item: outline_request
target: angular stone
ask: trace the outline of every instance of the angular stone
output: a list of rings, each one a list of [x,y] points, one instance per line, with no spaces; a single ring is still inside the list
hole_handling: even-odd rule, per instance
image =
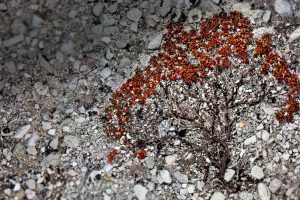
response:
[[[102,14],[104,6],[103,3],[99,2],[93,7],[93,14],[96,16],[100,16]]]
[[[289,40],[290,44],[292,42],[299,39],[300,37],[300,27],[297,28],[297,29],[290,34],[288,42]]]
[[[272,193],[275,193],[279,190],[282,185],[282,181],[276,178],[272,179],[270,183],[269,188]]]
[[[250,173],[253,178],[256,179],[260,180],[261,179],[264,177],[264,173],[262,168],[256,165],[252,167],[251,172],[252,173]]]
[[[38,53],[38,60],[41,67],[45,70],[50,73],[53,73],[53,68],[50,64],[45,58],[42,54]]]
[[[235,170],[231,169],[227,169],[224,176],[224,180],[228,182],[231,181],[235,174]]]
[[[267,186],[263,183],[259,183],[257,187],[258,193],[261,200],[269,200],[271,199],[271,195],[270,191]]]
[[[172,183],[172,179],[169,171],[167,170],[162,170],[159,174],[159,178],[161,181],[161,182],[169,184]]]
[[[267,27],[269,28],[265,27],[259,27],[261,28],[257,28],[253,30],[253,37],[255,38],[259,38],[264,35],[267,34],[273,34],[275,31],[273,27]]]
[[[73,148],[75,148],[79,146],[79,140],[77,136],[71,135],[66,135],[64,138],[64,139],[63,143],[67,146]]]
[[[256,143],[256,136],[255,135],[251,137],[246,139],[244,142],[244,145],[248,145]]]
[[[184,174],[180,173],[182,172],[177,171],[174,173],[174,177],[181,183],[188,183],[188,176]]]
[[[161,6],[159,11],[161,16],[163,17],[167,16],[167,14],[171,11],[172,5],[172,0],[164,0],[162,4],[162,6]]]
[[[284,17],[290,17],[294,15],[294,11],[292,5],[286,0],[276,0],[274,4],[274,8],[277,13]]]
[[[134,186],[133,190],[135,195],[138,199],[139,200],[145,200],[147,199],[146,196],[148,192],[148,189],[140,184],[138,184]]]
[[[24,35],[22,34],[20,34],[16,36],[6,40],[2,42],[2,45],[5,47],[9,47],[19,43],[23,41],[24,39]]]
[[[133,8],[127,12],[127,15],[128,19],[129,19],[135,22],[138,22],[142,16],[142,12],[138,9],[137,8]]]
[[[223,193],[219,192],[213,192],[215,193],[211,196],[210,200],[225,200],[225,195]]]
[[[26,134],[27,134],[31,127],[31,125],[30,124],[20,127],[16,130],[16,135],[15,133],[14,138],[16,138],[20,139],[24,137],[25,135]]]
[[[202,17],[202,13],[201,10],[197,9],[198,8],[194,8],[190,10],[188,14],[188,23],[195,23],[201,21]]]
[[[150,41],[148,45],[148,49],[153,50],[157,49],[159,48],[162,41],[163,35],[164,34],[160,33],[158,34]]]

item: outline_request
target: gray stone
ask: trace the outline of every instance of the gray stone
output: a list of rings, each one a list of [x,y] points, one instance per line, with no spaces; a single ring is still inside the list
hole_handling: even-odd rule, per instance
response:
[[[37,149],[33,146],[29,146],[28,148],[27,146],[26,152],[30,155],[36,156],[38,152],[37,153]]]
[[[33,27],[36,27],[37,28],[42,26],[42,24],[44,21],[42,18],[36,15],[33,15],[32,18],[32,22],[31,22]]]
[[[162,170],[159,174],[159,179],[160,179],[162,183],[166,183],[168,184],[172,183],[172,179],[169,171],[167,170]]]
[[[130,9],[127,13],[127,15],[128,19],[129,19],[135,22],[139,22],[140,18],[142,17],[142,13],[139,9],[135,8]]]
[[[45,70],[50,73],[53,73],[53,68],[50,64],[45,58],[42,54],[38,53],[38,60],[41,67]]]
[[[235,170],[232,169],[228,169],[225,171],[224,180],[228,182],[231,181],[235,174]]]
[[[56,130],[57,129],[49,129],[48,132],[49,135],[54,136],[55,136]]]
[[[15,73],[17,71],[16,67],[15,62],[11,61],[7,62],[6,61],[5,66],[6,70],[10,73]]]
[[[108,173],[109,172],[113,169],[113,166],[110,164],[106,164],[103,168],[104,172]]]
[[[148,49],[153,50],[158,49],[160,46],[163,38],[163,34],[161,33],[157,34],[154,38],[152,38],[148,45]]]
[[[270,191],[266,185],[267,184],[261,183],[259,183],[257,187],[258,193],[261,200],[269,200],[271,199],[271,195]]]
[[[0,11],[6,11],[7,9],[7,8],[6,4],[2,2],[1,4],[0,2]]]
[[[181,183],[188,183],[188,176],[184,174],[180,173],[182,172],[177,171],[174,173],[174,177]]]
[[[272,117],[275,113],[275,112],[274,108],[268,105],[263,105],[265,106],[262,106],[263,111],[268,115],[272,115]]]
[[[257,28],[253,30],[253,37],[255,38],[259,38],[264,35],[267,34],[273,34],[275,31],[273,27],[267,27],[269,28],[265,27],[259,27],[261,28]]]
[[[13,155],[18,158],[24,157],[25,155],[25,146],[21,143],[17,143],[14,148],[13,151]]]
[[[108,37],[104,37],[100,39],[102,40],[101,41],[105,43],[106,44],[110,44],[111,43],[111,39]]]
[[[270,10],[266,10],[263,16],[263,22],[268,23],[270,21],[271,17],[271,11]]]
[[[139,60],[142,66],[143,67],[147,66],[149,63],[150,58],[152,57],[144,53],[140,53],[142,54],[139,54]]]
[[[119,63],[119,67],[122,68],[130,66],[132,62],[130,59],[126,58],[122,58]]]
[[[175,153],[174,155],[170,155],[165,157],[165,160],[167,165],[171,165],[175,163],[177,156]]]
[[[276,0],[274,4],[274,8],[277,13],[284,17],[290,17],[294,15],[294,11],[292,5],[286,0]]]
[[[48,155],[42,160],[41,165],[47,167],[51,165],[52,166],[56,166],[60,164],[61,154],[59,153],[52,153]]]
[[[39,139],[40,138],[38,134],[37,133],[33,133],[29,139],[28,138],[27,145],[29,147],[35,147],[37,142]]]
[[[109,67],[105,67],[107,68],[102,69],[100,73],[101,77],[104,79],[108,78],[111,74],[111,69]]]
[[[72,148],[75,148],[79,146],[79,140],[77,136],[71,135],[66,135],[64,138],[63,142],[64,144],[65,145]]]
[[[133,21],[130,25],[130,30],[136,33],[138,32],[138,23],[134,22]]]
[[[52,140],[51,141],[49,144],[49,146],[53,149],[58,149],[58,142],[59,144],[58,138],[55,138]]]
[[[239,193],[239,196],[241,200],[253,200],[253,196],[252,193],[250,193],[246,191],[243,191]]]
[[[166,120],[161,121],[158,127],[158,133],[160,137],[162,137],[166,136],[166,135],[168,131],[171,127],[171,120],[168,119]]]
[[[148,157],[145,159],[145,163],[148,169],[153,169],[155,165],[155,161],[153,157]]]
[[[102,15],[102,23],[103,27],[106,27],[114,25],[116,22],[115,18],[111,15],[109,14],[106,14]]]
[[[31,125],[29,124],[27,125],[23,125],[25,126],[19,127],[16,131],[16,135],[15,133],[14,138],[20,139],[24,137],[25,135],[26,134],[27,134],[31,127]]]
[[[270,137],[270,135],[268,131],[264,130],[262,130],[262,132],[261,137],[263,141],[268,141]]]
[[[138,184],[134,186],[133,190],[135,195],[138,199],[139,200],[145,200],[147,199],[146,196],[148,192],[148,189],[140,184]]]
[[[104,6],[103,3],[99,2],[93,7],[93,14],[96,16],[100,16],[102,14]]]
[[[112,4],[107,8],[108,11],[113,14],[114,13],[118,10],[118,3],[116,2]]]
[[[252,13],[251,8],[251,7],[250,3],[235,3],[237,4],[233,4],[232,10],[239,11],[245,15],[245,16],[250,17]]]
[[[256,137],[254,134],[252,137],[248,138],[244,141],[244,145],[248,145],[256,143]]]
[[[279,190],[282,185],[282,181],[276,178],[272,179],[270,183],[269,188],[272,193],[275,193]]]
[[[288,42],[290,42],[290,43],[294,41],[299,39],[300,37],[300,27],[299,27],[289,35],[289,39]]]
[[[73,53],[74,49],[74,44],[70,39],[69,41],[63,44],[60,49],[65,55],[71,55]]]
[[[22,34],[20,34],[16,36],[8,39],[2,42],[2,45],[5,47],[9,47],[19,43],[23,41],[24,39],[24,35]]]
[[[124,49],[127,45],[128,44],[127,41],[126,41],[122,39],[119,39],[115,41],[115,43],[116,47],[120,49]]]
[[[27,185],[29,189],[35,190],[36,186],[35,180],[34,179],[30,179],[26,181],[26,185]]]
[[[202,13],[201,10],[197,9],[198,8],[194,8],[190,10],[188,14],[188,23],[195,23],[201,21],[202,17]]]
[[[210,200],[225,200],[225,195],[223,193],[219,192],[213,192],[215,193],[211,196]]]
[[[264,173],[262,168],[256,165],[252,167],[251,172],[252,173],[250,173],[253,178],[256,179],[260,180],[261,179],[264,177]]]
[[[197,181],[197,189],[200,191],[202,191],[205,184],[205,182],[203,181]]]
[[[12,24],[11,27],[12,33],[16,35],[21,34],[22,34],[26,33],[28,29],[27,28],[25,24],[20,20],[19,19],[15,19]]]
[[[161,6],[159,11],[161,16],[163,17],[167,16],[167,14],[171,11],[172,7],[172,1],[170,0],[164,0],[162,4],[162,6]]]
[[[184,0],[185,6],[185,7],[189,9],[198,5],[200,1],[201,0]]]
[[[220,2],[220,0],[210,0],[216,4],[219,4]]]
[[[36,91],[38,94],[43,96],[47,94],[49,90],[49,88],[46,84],[45,86],[42,82],[36,82],[34,85],[34,89],[35,87]]]

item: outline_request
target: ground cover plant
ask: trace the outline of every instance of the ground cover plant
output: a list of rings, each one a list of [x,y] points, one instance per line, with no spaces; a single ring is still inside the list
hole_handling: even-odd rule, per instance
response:
[[[105,129],[107,135],[117,139],[127,150],[131,154],[139,159],[143,159],[149,154],[158,154],[160,149],[167,145],[172,145],[176,140],[181,143],[175,148],[185,148],[193,154],[195,163],[202,167],[212,165],[219,171],[217,177],[223,182],[226,169],[233,163],[234,158],[231,152],[236,124],[245,112],[263,102],[267,102],[276,107],[277,111],[274,117],[279,123],[292,122],[294,114],[299,111],[298,95],[300,86],[298,76],[290,70],[285,59],[277,52],[270,35],[264,35],[259,38],[253,38],[252,28],[249,19],[237,12],[219,14],[201,22],[199,28],[195,27],[185,28],[183,22],[176,22],[167,24],[161,47],[158,53],[151,57],[149,65],[144,68],[137,68],[133,76],[127,80],[113,93],[110,106],[106,109],[107,123]],[[122,151],[113,150],[108,156],[109,163],[117,156],[122,156]],[[282,95],[272,92],[279,84],[286,92]],[[235,169],[241,168],[241,162],[236,162]]]

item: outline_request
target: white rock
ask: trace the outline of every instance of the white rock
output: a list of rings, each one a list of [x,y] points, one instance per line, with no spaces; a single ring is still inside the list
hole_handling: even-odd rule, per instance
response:
[[[162,4],[162,6],[161,6],[159,11],[161,16],[164,17],[171,11],[172,5],[172,0],[164,0]]]
[[[29,139],[27,143],[27,146],[30,147],[35,147],[36,145],[36,143],[39,139],[39,135],[37,133],[33,133]]]
[[[271,11],[270,10],[266,10],[263,16],[263,22],[268,23],[270,21],[271,15]]]
[[[248,145],[256,143],[256,137],[254,134],[252,137],[248,138],[244,141],[244,145]]]
[[[75,148],[79,146],[79,140],[77,136],[71,135],[66,135],[64,138],[64,139],[63,143],[67,146],[73,148]]]
[[[257,28],[253,30],[253,37],[257,39],[266,34],[274,34],[275,32],[274,28],[272,27],[259,27],[261,28]]]
[[[259,183],[257,188],[259,196],[261,200],[269,200],[271,199],[271,195],[270,191],[267,186],[263,183]]]
[[[270,137],[270,135],[268,131],[264,130],[262,130],[262,133],[261,137],[263,141],[268,141]]]
[[[34,179],[30,179],[26,181],[26,185],[27,185],[29,189],[35,190],[36,186],[35,180]]]
[[[57,149],[58,147],[58,138],[56,138],[52,140],[51,141],[49,144],[49,146],[53,149]]]
[[[145,200],[147,199],[146,196],[148,192],[148,189],[140,184],[138,184],[134,186],[133,190],[135,194],[135,195],[138,199],[139,200]]]
[[[290,17],[294,15],[294,11],[292,6],[288,1],[284,0],[276,0],[274,4],[274,8],[277,13],[284,17]]]
[[[148,45],[148,49],[153,50],[158,49],[160,46],[162,41],[163,35],[164,34],[160,33],[158,34],[153,38],[151,40]]]
[[[148,169],[153,169],[155,164],[154,158],[152,157],[148,157],[145,159],[145,163]]]
[[[239,193],[239,196],[241,200],[253,200],[253,195],[250,193],[246,191],[243,191]]]
[[[43,96],[47,94],[49,90],[49,88],[46,84],[45,86],[42,82],[36,82],[34,85],[34,89],[35,87],[36,91],[38,94]]]
[[[179,182],[184,184],[187,183],[188,183],[188,176],[184,174],[180,173],[182,172],[176,171],[174,174],[174,176]]]
[[[104,79],[108,78],[111,74],[111,69],[109,67],[105,67],[107,68],[102,69],[100,73],[101,77]]]
[[[282,181],[276,178],[272,179],[270,183],[269,188],[272,193],[276,193],[276,192],[282,185]]]
[[[177,156],[175,153],[174,155],[170,155],[165,157],[165,162],[166,160],[167,165],[171,165],[175,163]]]
[[[16,36],[8,39],[2,42],[2,45],[5,47],[9,47],[19,43],[23,41],[24,39],[24,35],[22,34],[20,34]]]
[[[38,154],[36,153],[38,153],[36,148],[33,146],[28,146],[26,150],[26,152],[30,155],[34,155],[34,156]]]
[[[142,66],[144,67],[148,65],[149,63],[150,58],[152,57],[144,53],[140,53],[142,54],[139,54],[139,60]]]
[[[197,189],[200,191],[202,191],[205,184],[205,182],[203,181],[197,181]]]
[[[188,9],[194,6],[198,5],[199,1],[199,0],[192,1],[190,0],[184,0],[186,8],[188,8]]]
[[[103,11],[104,6],[103,3],[99,2],[93,7],[93,14],[96,16],[100,16]]]
[[[220,0],[210,0],[216,4],[219,4],[220,2]]]
[[[51,122],[48,122],[42,121],[42,129],[46,131],[47,130],[51,129],[52,127],[52,126]]]
[[[202,14],[201,10],[198,9],[198,8],[194,8],[190,10],[188,14],[188,23],[195,23],[201,21],[202,17]]]
[[[104,171],[104,172],[108,173],[109,172],[113,169],[113,166],[110,164],[106,164],[103,169]]]
[[[195,189],[195,186],[193,185],[189,185],[187,189],[188,193],[191,193],[189,194],[194,193]]]
[[[22,138],[26,135],[24,134],[27,134],[31,127],[31,125],[29,124],[18,128],[16,131],[16,133],[14,137],[15,138],[21,139]]]
[[[293,40],[298,40],[300,37],[300,27],[297,28],[297,29],[290,34],[289,39],[288,41],[291,42],[295,41]]]
[[[245,16],[250,17],[252,13],[251,11],[251,7],[250,3],[235,3],[237,4],[233,4],[232,10],[237,11],[239,11],[245,15]]]
[[[275,111],[273,107],[267,105],[263,105],[265,106],[262,106],[263,111],[268,115],[274,115]]]
[[[169,184],[172,182],[172,179],[169,171],[167,170],[163,170],[159,173],[159,177],[161,181],[161,182]]]
[[[49,129],[48,132],[49,135],[54,136],[55,136],[56,129]]]
[[[127,15],[128,19],[129,19],[135,22],[138,22],[142,16],[142,12],[138,9],[137,8],[133,8],[127,12]]]
[[[166,136],[167,132],[171,127],[171,120],[168,119],[166,120],[161,121],[158,127],[158,133],[160,137],[162,137]]]
[[[223,193],[219,192],[213,192],[215,193],[211,196],[210,200],[225,200],[225,195]]]
[[[253,178],[256,179],[260,180],[261,179],[264,177],[264,173],[262,168],[256,165],[252,167],[251,172],[252,173],[250,173]]]
[[[232,169],[228,169],[225,171],[224,180],[228,182],[231,181],[235,174],[235,170]]]

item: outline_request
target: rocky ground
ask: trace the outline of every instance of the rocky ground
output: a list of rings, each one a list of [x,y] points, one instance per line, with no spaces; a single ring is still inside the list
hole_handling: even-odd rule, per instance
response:
[[[187,161],[177,156],[176,148],[166,149],[162,155],[157,157],[149,156],[142,160],[127,158],[108,164],[107,156],[111,149],[117,148],[116,142],[104,135],[102,127],[105,122],[105,109],[109,103],[110,95],[126,78],[130,77],[135,66],[146,66],[151,55],[159,48],[164,26],[170,19],[185,15],[187,23],[197,23],[215,13],[223,11],[238,10],[250,18],[256,34],[271,33],[276,47],[286,58],[291,68],[300,75],[299,63],[300,59],[300,0],[257,1],[203,0],[199,2],[190,0],[76,0],[72,1],[46,0],[12,0],[0,2],[0,142],[0,199],[192,199],[241,199],[245,200],[258,199],[300,199],[300,128],[300,118],[298,112],[293,123],[279,125],[274,118],[274,109],[271,105],[262,104],[244,115],[249,117],[237,123],[238,136],[234,141],[241,151],[247,153],[249,161],[245,168],[244,177],[250,183],[233,194],[204,177],[205,173],[195,168],[184,170],[182,163]],[[232,178],[235,171],[231,169],[226,175],[228,180]]]

